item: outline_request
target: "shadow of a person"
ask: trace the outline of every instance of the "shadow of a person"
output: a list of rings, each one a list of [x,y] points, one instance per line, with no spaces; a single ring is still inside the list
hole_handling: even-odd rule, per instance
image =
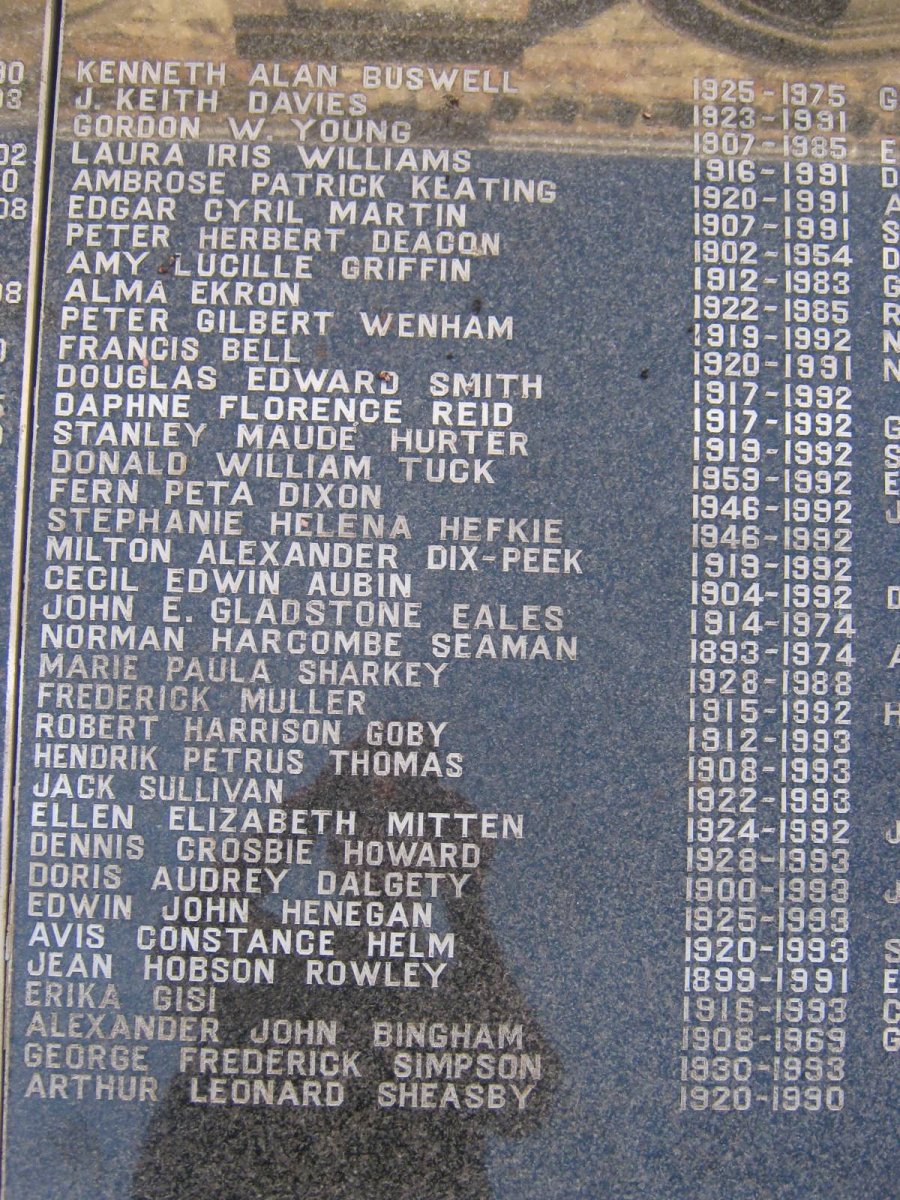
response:
[[[559,1063],[507,967],[490,926],[483,889],[494,841],[462,830],[459,815],[478,816],[466,799],[427,779],[336,775],[329,769],[290,802],[295,808],[354,811],[357,822],[352,836],[327,838],[328,868],[337,880],[363,876],[347,846],[387,842],[388,813],[445,814],[443,845],[466,842],[478,865],[436,885],[438,899],[431,907],[454,938],[454,950],[436,986],[396,987],[360,986],[352,975],[342,987],[309,985],[305,958],[280,955],[275,985],[231,985],[219,991],[219,1046],[270,1049],[273,1024],[338,1029],[338,1050],[347,1052],[341,1102],[334,1106],[191,1102],[191,1071],[178,1073],[150,1125],[133,1178],[132,1200],[454,1200],[488,1200],[493,1195],[486,1165],[487,1135],[520,1136],[535,1128],[545,1116],[559,1076]],[[371,963],[370,925],[337,928],[334,957],[344,962]],[[412,869],[366,865],[364,890],[381,895]],[[251,920],[257,928],[271,928],[278,923],[265,906],[256,903]],[[429,859],[428,835],[410,841]]]

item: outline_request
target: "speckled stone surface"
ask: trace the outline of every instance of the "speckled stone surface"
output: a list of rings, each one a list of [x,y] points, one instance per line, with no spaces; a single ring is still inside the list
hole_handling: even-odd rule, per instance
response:
[[[896,555],[882,517],[880,187],[873,156],[896,122],[876,96],[897,74],[897,21],[890,4],[797,6],[685,3],[330,4],[318,13],[276,2],[71,0],[62,47],[34,455],[16,821],[16,905],[7,1047],[3,1200],[894,1200],[897,1196],[897,1057],[881,1049],[883,944],[897,929],[882,897],[897,868],[883,831],[891,817],[896,747],[879,720],[894,632],[883,603]],[[855,413],[853,481],[856,621],[851,973],[845,1108],[840,1113],[679,1112],[685,931],[685,815],[691,603],[694,302],[692,79],[698,71],[770,81],[827,69],[850,90],[861,153],[851,167]],[[80,797],[53,792],[57,777],[35,753],[40,716],[55,708],[41,693],[42,631],[67,593],[45,573],[51,522],[70,533],[74,494],[52,495],[64,441],[65,398],[95,391],[70,379],[91,354],[60,342],[65,309],[117,274],[161,295],[169,334],[196,339],[196,349],[149,350],[134,388],[186,393],[192,426],[158,451],[186,455],[140,477],[140,502],[163,514],[234,509],[247,544],[292,538],[270,519],[302,510],[274,468],[248,467],[252,502],[238,496],[239,473],[213,499],[165,489],[167,480],[220,480],[249,410],[300,385],[270,381],[241,405],[251,368],[365,372],[374,395],[403,398],[404,426],[428,432],[436,372],[541,377],[543,390],[486,396],[496,428],[526,435],[527,453],[498,453],[479,484],[471,474],[435,482],[404,462],[387,421],[356,421],[354,452],[366,456],[397,557],[423,615],[404,628],[402,653],[374,643],[340,659],[375,664],[375,676],[344,682],[336,738],[305,741],[302,771],[285,767],[297,730],[280,723],[259,748],[277,781],[221,755],[229,740],[212,722],[247,718],[246,688],[296,689],[314,684],[286,633],[334,626],[311,610],[266,615],[246,581],[217,597],[172,585],[172,570],[239,570],[234,541],[177,532],[171,562],[136,562],[99,592],[130,599],[125,624],[183,630],[183,647],[160,647],[147,635],[128,679],[154,688],[155,724],[118,738],[137,755],[111,772],[114,800],[133,806],[135,844],[85,859],[100,870],[85,887],[66,874],[79,854],[32,839],[71,834]],[[472,255],[471,279],[367,279],[359,264],[372,237],[361,208],[334,252],[310,247],[310,273],[279,307],[309,317],[298,337],[253,347],[196,310],[244,318],[234,283],[275,271],[273,256],[204,266],[202,231],[225,224],[300,230],[341,225],[331,196],[295,194],[297,170],[337,170],[340,159],[303,160],[297,102],[321,90],[306,82],[275,86],[273,66],[347,63],[339,108],[364,85],[361,64],[473,69],[473,91],[369,87],[370,115],[410,125],[412,133],[369,162],[357,141],[345,173],[385,179],[370,226],[392,232],[383,204],[408,196],[411,175],[434,176],[429,199],[466,204],[466,227],[497,237]],[[117,59],[225,64],[219,101],[163,170],[210,178],[209,143],[237,145],[238,161],[219,160],[221,191],[188,184],[154,217],[168,232],[138,263],[75,264],[85,245],[66,228],[81,172],[123,164],[95,158],[99,144],[132,145],[92,123],[116,93],[96,64]],[[187,995],[154,978],[147,959],[163,935],[203,938],[191,900],[211,928],[240,926],[241,963],[271,962],[271,978],[229,979]],[[133,897],[130,913],[104,920],[102,950],[115,958],[112,982],[78,973],[70,909],[37,927],[30,892]],[[371,324],[397,312],[453,313],[471,330],[507,320],[514,336],[375,337]],[[286,950],[273,935],[296,932],[303,903],[358,904],[357,916]],[[306,561],[284,569],[271,603],[315,601]],[[392,771],[335,773],[355,753],[374,763],[389,722],[397,724]],[[455,195],[459,179],[531,181],[531,200],[515,204],[480,185]],[[539,571],[497,556],[529,538],[553,549]],[[261,419],[279,457],[306,417]],[[525,661],[497,654],[504,633],[548,646]],[[187,741],[214,758],[184,767],[185,716],[202,722]],[[246,813],[283,812],[286,825],[237,828]],[[194,286],[218,273],[230,281],[219,300]],[[480,541],[446,534],[477,518]],[[269,122],[254,136],[233,125],[261,115]],[[158,699],[171,684],[187,686],[187,702]],[[257,199],[298,202],[296,208],[247,208]],[[472,641],[452,660],[446,648],[460,632]],[[283,630],[285,641],[261,643],[264,628]],[[83,731],[56,741],[103,744]],[[29,877],[35,860],[58,873]],[[214,384],[197,372],[215,361]]]
[[[0,555],[5,583],[0,590],[0,693],[4,698],[4,711],[16,709],[16,694],[10,666],[15,661],[19,630],[22,575],[22,527],[16,528],[22,511],[16,500],[26,485],[33,365],[33,279],[40,260],[42,198],[41,182],[49,125],[45,104],[49,91],[46,73],[51,17],[40,3],[7,3],[3,9],[4,32],[0,114],[0,136],[4,191],[0,205],[3,233],[0,243],[0,435]],[[5,821],[1,838],[4,881],[10,853],[9,827]],[[6,774],[9,745],[5,736],[0,751],[0,773]]]

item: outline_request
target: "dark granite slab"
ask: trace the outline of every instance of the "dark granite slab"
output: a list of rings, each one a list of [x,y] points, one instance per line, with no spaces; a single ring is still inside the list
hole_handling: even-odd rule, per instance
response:
[[[50,98],[49,60],[53,30],[49,12],[41,4],[11,2],[2,4],[2,34],[0,38],[0,510],[0,559],[3,583],[0,587],[0,689],[5,717],[0,749],[0,810],[4,813],[0,833],[0,882],[4,920],[11,854],[13,765],[16,733],[17,669],[21,621],[21,602],[32,397],[41,256],[44,168],[49,147],[50,122],[46,106]]]
[[[896,649],[896,397],[892,143],[897,136],[897,18],[888,5],[661,4],[288,5],[80,2],[64,13],[33,444],[19,740],[3,1196],[7,1200],[602,1200],[887,1200],[897,1194]]]

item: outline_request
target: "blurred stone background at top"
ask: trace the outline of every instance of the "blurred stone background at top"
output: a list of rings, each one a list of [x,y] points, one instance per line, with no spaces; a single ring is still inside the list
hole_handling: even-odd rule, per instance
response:
[[[233,64],[232,81],[241,81],[254,61],[339,62],[346,65],[342,83],[354,86],[354,62],[394,62],[502,64],[514,73],[516,96],[458,95],[454,121],[446,122],[445,137],[514,145],[548,141],[560,149],[590,148],[597,143],[687,152],[693,121],[691,82],[695,75],[752,77],[762,89],[785,78],[840,80],[848,85],[848,139],[860,154],[886,132],[895,132],[896,116],[879,108],[879,87],[900,82],[900,2],[896,0],[317,0],[67,0],[67,51],[74,56],[217,58]],[[437,108],[447,98],[426,92],[371,94],[370,106],[406,104],[412,112]],[[435,140],[434,126],[422,131],[420,140]]]

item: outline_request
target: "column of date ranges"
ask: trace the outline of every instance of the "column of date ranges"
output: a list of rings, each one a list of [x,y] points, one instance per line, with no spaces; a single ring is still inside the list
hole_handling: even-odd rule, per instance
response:
[[[836,1111],[842,1109],[849,974],[848,856],[852,637],[852,380],[849,318],[850,256],[844,89],[838,84],[792,81],[773,88],[745,78],[695,80],[693,504],[685,948],[680,1108],[689,1111]]]
[[[900,138],[894,130],[900,131],[900,87],[886,84],[878,88],[879,107],[892,118],[892,135],[879,139],[879,171],[880,193],[878,205],[881,275],[879,388],[874,407],[880,434],[880,501],[884,559],[892,568],[885,588],[880,589],[878,604],[884,618],[880,652],[880,749],[886,761],[895,760],[900,724],[900,696],[895,677],[900,664],[900,577],[895,571],[900,533]],[[900,1056],[900,889],[900,807],[896,788],[889,774],[886,778],[888,804],[882,812],[882,836],[887,846],[885,886],[880,896],[887,918],[880,958],[881,1006],[881,1045],[884,1052]]]

